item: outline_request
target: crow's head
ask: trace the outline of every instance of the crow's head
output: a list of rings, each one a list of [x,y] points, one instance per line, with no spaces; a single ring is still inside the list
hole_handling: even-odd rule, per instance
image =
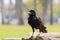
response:
[[[31,16],[36,16],[36,12],[34,10],[30,10],[28,14]]]

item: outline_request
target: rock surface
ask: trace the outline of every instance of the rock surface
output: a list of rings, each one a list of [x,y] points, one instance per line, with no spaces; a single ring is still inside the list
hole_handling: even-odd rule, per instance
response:
[[[16,38],[11,40],[59,40],[60,40],[60,33],[55,33],[52,32],[48,33],[34,33],[33,37],[31,37],[32,33],[31,33],[26,37],[18,39]],[[10,39],[3,38],[5,39],[2,40],[10,40]]]

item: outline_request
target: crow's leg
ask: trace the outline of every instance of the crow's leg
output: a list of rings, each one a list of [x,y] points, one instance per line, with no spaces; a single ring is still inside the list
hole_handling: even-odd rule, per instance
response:
[[[33,38],[34,30],[34,28],[32,28],[33,32],[30,38],[29,39],[29,40],[33,40],[34,36]]]
[[[34,32],[34,28],[32,28],[33,32],[31,37],[33,37]]]
[[[40,36],[41,31],[39,27],[39,32],[37,36]]]

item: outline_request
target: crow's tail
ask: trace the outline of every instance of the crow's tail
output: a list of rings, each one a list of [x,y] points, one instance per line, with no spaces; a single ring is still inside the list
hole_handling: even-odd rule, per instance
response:
[[[44,33],[47,33],[46,27],[45,26],[41,26],[43,27],[40,27],[40,31]]]

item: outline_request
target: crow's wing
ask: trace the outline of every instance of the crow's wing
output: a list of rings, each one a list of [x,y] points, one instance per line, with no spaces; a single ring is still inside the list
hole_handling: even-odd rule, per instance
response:
[[[38,23],[41,25],[44,25],[40,17],[36,17],[36,19],[35,19],[37,22]]]

